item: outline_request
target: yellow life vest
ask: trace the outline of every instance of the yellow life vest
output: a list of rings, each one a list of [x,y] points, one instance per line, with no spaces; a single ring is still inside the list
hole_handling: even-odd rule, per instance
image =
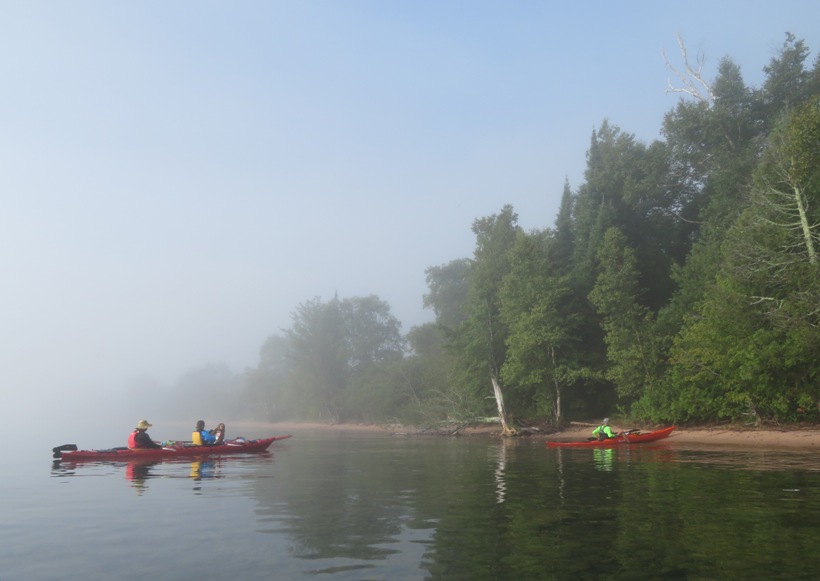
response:
[[[199,431],[196,431],[192,432],[192,441],[194,445],[200,446],[204,445],[201,437],[201,433]]]

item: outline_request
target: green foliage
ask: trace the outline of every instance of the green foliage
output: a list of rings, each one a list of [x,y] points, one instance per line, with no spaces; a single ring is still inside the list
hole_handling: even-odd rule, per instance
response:
[[[439,334],[438,339],[431,339],[424,350],[418,350],[414,347],[415,354],[404,361],[401,368],[401,384],[405,397],[400,408],[393,411],[393,417],[406,424],[429,427],[433,427],[444,421],[466,422],[478,417],[485,417],[490,409],[486,395],[476,390],[469,380],[469,375],[459,359],[459,353],[446,344],[442,329],[433,325],[426,325],[427,333],[432,330]]]
[[[364,369],[377,363],[396,361],[401,359],[405,348],[405,341],[400,332],[401,324],[390,311],[390,306],[374,295],[366,297],[355,297],[341,301],[340,308],[343,320],[345,342],[347,346],[347,366],[356,371]]]
[[[548,232],[520,233],[510,257],[511,269],[504,279],[500,293],[502,317],[508,327],[507,354],[502,370],[502,376],[508,389],[510,407],[520,415],[553,417],[555,424],[561,424],[563,413],[563,400],[570,397],[577,371],[582,364],[577,352],[578,317],[573,311],[574,300],[566,275],[561,274],[564,262],[550,260],[559,254],[553,247],[561,243],[554,233]]]
[[[476,243],[470,277],[470,285],[464,308],[465,318],[456,331],[454,342],[467,369],[473,376],[477,385],[489,385],[491,375],[497,378],[504,360],[508,331],[500,314],[500,291],[504,278],[510,270],[510,255],[520,229],[513,209],[510,205],[503,207],[499,214],[476,220],[473,225],[473,231],[476,236]]]
[[[818,375],[816,333],[812,333],[814,340],[806,342],[806,337],[771,325],[765,312],[755,308],[744,294],[726,277],[721,277],[704,302],[697,316],[692,318],[676,340],[672,352],[673,366],[663,383],[663,391],[650,393],[639,409],[651,417],[680,421],[694,420],[711,421],[725,419],[755,423],[795,419],[799,405],[806,407],[806,400],[816,401],[818,393],[816,382]],[[676,397],[664,399],[664,391]]]
[[[291,362],[288,356],[290,349],[289,341],[285,336],[275,335],[268,338],[260,351],[260,358],[259,365],[255,368],[248,370],[245,375],[245,398],[250,404],[253,419],[273,421],[288,418],[283,412],[288,409],[287,398],[288,393],[287,384],[291,369]]]
[[[712,228],[714,233],[724,230],[737,214],[739,201],[742,197],[759,152],[764,116],[760,97],[746,88],[738,67],[729,59],[723,59],[720,64],[718,76],[713,85],[715,100],[712,106],[702,101],[682,101],[664,118],[663,129],[669,154],[669,184],[677,196],[677,213],[692,226],[691,234],[696,235],[699,227]]]
[[[305,410],[312,419],[321,419],[334,422],[340,419],[340,398],[351,370],[348,364],[350,357],[350,345],[345,326],[345,318],[340,300],[335,297],[331,302],[323,303],[319,298],[300,304],[292,318],[293,323],[287,334],[291,347],[290,357],[293,361],[293,371],[290,386],[303,392],[303,403],[307,405]]]
[[[779,52],[763,69],[767,76],[763,88],[764,99],[768,108],[767,112],[770,120],[775,121],[782,112],[806,103],[812,96],[811,72],[805,68],[805,63],[810,51],[803,40],[797,40],[793,34],[786,32],[786,38]]]
[[[407,335],[407,340],[413,353],[420,356],[433,356],[438,353],[444,348],[446,341],[446,336],[442,327],[434,323],[428,323],[423,325],[412,328]]]
[[[400,323],[390,312],[389,305],[374,295],[341,300],[336,297],[326,303],[317,298],[299,305],[292,315],[292,325],[283,336],[270,337],[261,351],[259,366],[245,374],[245,390],[260,415],[268,419],[306,419],[336,422],[343,420],[353,404],[347,401],[351,383],[357,386],[356,397],[372,388],[374,369],[382,365],[386,368],[401,361],[404,355],[405,339],[400,335]],[[369,409],[361,412],[358,416],[376,413]]]
[[[410,394],[405,384],[400,362],[394,362],[389,364],[370,366],[355,374],[349,380],[342,405],[342,416],[346,422],[359,422],[375,424],[387,422],[401,414],[401,408],[407,405]]]
[[[648,388],[632,411],[654,420],[709,421],[724,419],[753,422],[794,420],[816,406],[817,394],[818,290],[818,271],[811,261],[811,241],[816,239],[820,215],[811,213],[819,200],[816,175],[820,137],[815,128],[817,106],[796,107],[807,99],[808,76],[802,68],[806,47],[788,34],[783,52],[767,66],[768,79],[761,91],[747,92],[740,89],[739,75],[726,65],[716,86],[721,97],[712,109],[680,105],[675,115],[667,117],[666,128],[669,136],[680,141],[681,164],[697,170],[698,197],[707,200],[700,215],[707,220],[703,238],[693,249],[684,268],[676,273],[681,288],[660,319],[667,334],[675,332],[668,374]],[[702,127],[698,145],[682,129],[687,115]],[[759,132],[768,127],[776,128],[770,137]],[[726,133],[727,128],[743,128],[739,133]],[[691,154],[703,150],[701,159]],[[713,143],[703,136],[715,135]]]
[[[388,304],[374,296],[303,302],[294,312],[291,328],[264,344],[258,367],[245,374],[245,394],[259,416],[376,422],[400,421],[426,425],[490,415],[504,399],[510,416],[549,418],[552,422],[609,415],[617,408],[637,419],[655,422],[779,422],[820,420],[820,57],[811,71],[804,66],[810,50],[790,33],[779,52],[765,67],[766,79],[760,88],[747,87],[736,63],[724,57],[705,94],[682,100],[663,118],[663,140],[645,144],[606,120],[591,135],[583,184],[574,193],[565,182],[554,229],[523,232],[511,205],[473,223],[474,255],[428,269],[424,306],[434,312],[437,322],[414,328],[404,338]]]
[[[454,330],[466,318],[463,310],[469,290],[469,277],[472,264],[470,260],[464,259],[458,259],[442,266],[428,267],[425,271],[429,292],[423,296],[423,307],[432,309],[436,316],[437,323],[447,329]]]
[[[638,283],[637,261],[623,234],[616,228],[612,228],[606,233],[599,251],[600,273],[590,294],[590,299],[603,317],[602,324],[606,335],[607,357],[610,364],[606,372],[608,379],[612,380],[620,397],[629,402],[640,397],[647,385],[657,380],[660,373],[658,342],[654,336],[653,317],[649,310],[638,302],[641,292]]]

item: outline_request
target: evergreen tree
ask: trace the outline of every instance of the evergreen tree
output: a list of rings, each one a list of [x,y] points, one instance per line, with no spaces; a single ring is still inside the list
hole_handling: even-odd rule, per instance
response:
[[[777,56],[773,57],[763,69],[767,76],[762,89],[763,98],[766,108],[766,116],[769,122],[768,127],[772,127],[777,121],[781,115],[807,102],[812,97],[812,72],[805,68],[805,62],[809,54],[809,50],[804,40],[798,40],[792,33],[786,33],[786,38]]]
[[[573,214],[575,198],[570,188],[569,182],[565,181],[559,209],[555,222],[554,232],[551,243],[548,245],[549,259],[555,270],[562,274],[568,274],[571,269],[572,259],[575,248],[575,230],[573,220]]]
[[[661,367],[659,362],[658,343],[653,326],[654,318],[650,310],[639,302],[642,291],[639,287],[637,265],[634,251],[627,245],[625,236],[616,228],[611,228],[606,234],[599,252],[600,271],[594,288],[590,294],[590,299],[603,318],[602,323],[605,335],[609,365],[606,372],[607,378],[612,380],[620,397],[630,403],[641,396],[646,386],[659,379]]]
[[[820,237],[820,215],[815,208],[820,202],[820,110],[815,104],[802,108],[780,122],[771,137],[754,182],[746,208],[728,232],[720,254],[720,267],[715,284],[709,287],[697,311],[676,339],[672,354],[673,366],[666,381],[667,395],[655,394],[650,408],[665,409],[671,419],[749,419],[754,422],[792,420],[800,416],[816,417],[820,399],[815,378],[820,377],[820,271],[816,251]]]

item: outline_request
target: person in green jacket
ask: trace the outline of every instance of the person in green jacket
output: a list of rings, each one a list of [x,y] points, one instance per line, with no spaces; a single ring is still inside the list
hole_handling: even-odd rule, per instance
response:
[[[614,433],[609,424],[610,421],[609,418],[604,418],[601,425],[594,429],[592,433],[593,437],[598,440],[604,440],[610,438],[614,438],[621,434],[619,433]]]

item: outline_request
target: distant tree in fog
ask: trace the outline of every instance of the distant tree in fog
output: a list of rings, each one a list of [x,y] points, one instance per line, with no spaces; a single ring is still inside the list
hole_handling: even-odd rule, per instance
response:
[[[271,421],[287,419],[286,411],[287,384],[293,365],[290,356],[290,341],[288,337],[281,335],[273,335],[267,339],[260,350],[259,366],[246,371],[245,378],[245,396],[251,407],[251,415],[255,418]]]
[[[390,311],[389,305],[374,295],[344,299],[334,298],[326,303],[318,298],[301,303],[292,314],[292,326],[281,335],[270,337],[260,352],[260,364],[256,369],[247,371],[245,378],[246,395],[253,403],[257,416],[264,415],[266,419],[317,419],[334,422],[341,421],[345,404],[346,391],[352,378],[361,376],[376,366],[402,361],[406,343],[400,331],[401,324]]]
[[[180,419],[190,418],[192,422],[200,419],[219,421],[244,418],[247,414],[246,402],[240,397],[242,377],[234,372],[225,364],[207,364],[187,371],[175,384],[168,402],[171,409],[179,410]]]

